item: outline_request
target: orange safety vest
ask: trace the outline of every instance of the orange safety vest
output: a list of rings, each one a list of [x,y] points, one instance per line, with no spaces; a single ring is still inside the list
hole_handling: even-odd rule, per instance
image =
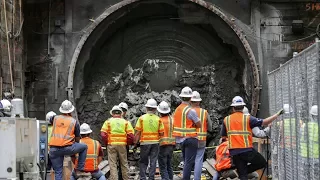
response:
[[[207,120],[208,114],[207,110],[203,109],[199,107],[195,107],[197,108],[194,108],[197,114],[201,121],[201,128],[199,128],[197,129],[198,135],[198,139],[202,141],[206,141],[207,133]]]
[[[174,120],[174,125],[173,136],[182,137],[197,137],[197,131],[193,124],[194,124],[192,120],[187,117],[187,114],[191,108],[188,104],[181,103],[176,109],[173,116]]]
[[[74,133],[76,122],[77,121],[73,118],[69,116],[64,115],[54,116],[52,131],[51,138],[49,144],[51,146],[60,146],[58,147],[68,146],[73,144],[75,140],[75,135]]]
[[[101,147],[100,143],[99,142],[88,137],[87,137],[80,139],[80,143],[86,144],[88,146],[86,159],[85,164],[84,171],[89,172],[91,172],[99,169],[98,166],[99,164],[98,159],[99,155],[99,151]],[[75,167],[77,167],[78,161],[78,155],[77,153],[75,163]]]
[[[164,136],[160,138],[160,142],[159,140],[161,146],[164,145],[175,145],[175,139],[172,135],[173,129],[173,118],[170,116],[164,116],[166,117],[161,117],[161,121],[163,122],[164,126]]]
[[[216,164],[214,166],[217,171],[225,170],[226,169],[230,169],[232,165],[232,163],[228,148],[228,143],[227,141],[222,143],[217,147],[216,152]]]
[[[252,130],[250,127],[250,115],[245,115],[241,112],[236,112],[232,114],[226,117],[225,116],[224,122],[227,132],[229,145],[228,149],[247,148],[251,148],[253,147],[252,142]]]

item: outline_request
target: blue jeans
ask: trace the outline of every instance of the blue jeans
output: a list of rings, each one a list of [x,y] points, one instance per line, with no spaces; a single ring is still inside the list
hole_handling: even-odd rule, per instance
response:
[[[140,180],[146,180],[146,170],[148,166],[150,160],[149,176],[149,180],[154,180],[155,173],[156,169],[156,162],[158,157],[159,149],[159,144],[157,143],[158,144],[153,144],[141,145],[140,148]]]
[[[85,160],[86,160],[87,148],[87,144],[75,143],[73,144],[69,146],[59,147],[51,146],[50,149],[50,157],[52,164],[52,166],[55,172],[55,180],[63,180],[63,166],[64,156],[71,156],[76,154],[79,153],[78,164],[77,170],[84,170]]]
[[[196,138],[188,138],[182,142],[181,145],[184,162],[183,175],[183,180],[190,180],[191,172],[194,166],[198,147],[198,139]]]
[[[99,170],[98,171],[91,173],[91,176],[97,180],[106,180],[106,178],[104,174]],[[76,175],[74,171],[73,171],[71,175],[70,180],[76,180]]]
[[[197,153],[195,161],[194,174],[194,180],[201,180],[201,176],[203,164],[203,160],[205,151],[205,147],[202,147],[197,149]]]
[[[161,179],[164,180],[172,180],[173,178],[173,170],[171,160],[172,162],[172,156],[174,148],[174,146],[172,145],[162,145],[164,146],[160,146],[159,154],[158,159],[159,166],[160,168]]]

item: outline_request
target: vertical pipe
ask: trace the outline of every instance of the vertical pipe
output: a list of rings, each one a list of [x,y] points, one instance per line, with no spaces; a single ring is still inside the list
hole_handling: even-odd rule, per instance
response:
[[[58,98],[58,88],[59,74],[59,68],[57,64],[55,67],[55,76],[54,91],[54,99],[57,100]]]
[[[320,41],[317,37],[316,41],[317,53],[317,61],[316,66],[317,64],[317,68],[316,72],[317,74],[316,78],[317,76],[316,82],[317,80],[317,97],[318,113],[317,119],[318,123],[318,142],[320,142],[320,130],[319,132],[320,126],[320,114],[319,116],[320,108],[320,53],[319,55],[320,51]],[[320,162],[320,155],[318,158],[318,162]],[[319,148],[318,152],[320,152],[320,146],[318,146]]]
[[[51,0],[49,2],[48,17],[48,42],[47,46],[48,48],[47,53],[50,58],[50,47],[51,49],[50,44],[51,39],[50,41],[51,37],[50,39],[51,33]]]

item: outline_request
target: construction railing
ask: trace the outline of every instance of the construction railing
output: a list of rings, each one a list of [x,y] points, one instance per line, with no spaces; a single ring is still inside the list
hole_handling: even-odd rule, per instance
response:
[[[315,44],[306,49],[299,54],[295,54],[293,58],[272,72],[268,73],[269,95],[270,114],[274,114],[283,107],[286,113],[273,123],[271,127],[271,149],[272,171],[273,179],[286,180],[320,180],[319,158],[319,143],[320,133],[319,129],[320,119],[316,114],[319,110],[320,104],[320,62],[319,58],[320,46],[318,39]]]

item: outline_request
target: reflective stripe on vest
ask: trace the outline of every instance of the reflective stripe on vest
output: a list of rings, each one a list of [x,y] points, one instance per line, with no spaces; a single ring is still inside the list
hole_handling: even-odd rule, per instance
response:
[[[59,147],[65,146],[72,145],[74,141],[75,137],[74,131],[75,127],[76,121],[75,119],[69,116],[61,115],[57,116],[55,116],[53,122],[52,132],[49,144],[51,146],[61,146]]]
[[[245,148],[249,148],[253,147],[252,144],[252,131],[250,127],[250,116],[248,115],[244,115],[244,114],[240,112],[236,112],[231,115],[227,116],[224,120],[224,122],[227,132],[229,149]]]
[[[172,135],[173,129],[173,120],[171,116],[167,116],[165,117],[161,117],[161,121],[163,122],[164,126],[164,136],[160,138],[160,145],[174,145],[176,140],[175,139]]]
[[[230,155],[228,149],[228,142],[223,142],[217,147],[216,154],[216,161],[215,168],[218,172],[219,171],[231,168],[232,164]]]
[[[197,131],[193,124],[193,121],[188,118],[187,115],[187,114],[191,108],[189,105],[185,104],[180,104],[175,111],[173,119],[174,119],[174,125],[173,136],[180,137],[197,137]]]
[[[84,171],[91,172],[89,171],[94,171],[98,169],[98,159],[99,155],[100,143],[99,142],[92,139],[88,137],[86,137],[82,139],[81,138],[80,143],[86,144],[88,146],[86,158],[85,163]],[[78,161],[78,153],[76,156],[75,167],[77,167]]]
[[[207,136],[207,118],[208,114],[206,110],[198,107],[197,108],[193,108],[195,109],[197,114],[201,121],[201,128],[199,128],[197,129],[198,137],[199,140],[205,141]]]
[[[160,137],[159,136],[159,131],[161,123],[162,123],[160,119],[157,115],[151,114],[146,114],[141,117],[140,118],[141,135],[140,140],[141,143],[152,143],[159,142]]]
[[[318,123],[314,122],[308,122],[308,125],[304,125],[307,126],[301,129],[301,138],[300,142],[301,152],[301,156],[307,158],[307,157],[312,158],[319,158],[319,148],[318,129],[319,131]],[[306,129],[306,128],[308,128],[308,137],[305,131]]]
[[[125,119],[119,118],[111,118],[107,121],[108,131],[107,129],[108,137],[108,145],[126,145],[127,143],[127,132],[128,123]]]
[[[53,129],[52,125],[48,125],[48,132],[47,136],[48,134],[47,138],[48,146],[48,151],[50,148],[49,143],[51,139],[52,133],[52,127]]]

